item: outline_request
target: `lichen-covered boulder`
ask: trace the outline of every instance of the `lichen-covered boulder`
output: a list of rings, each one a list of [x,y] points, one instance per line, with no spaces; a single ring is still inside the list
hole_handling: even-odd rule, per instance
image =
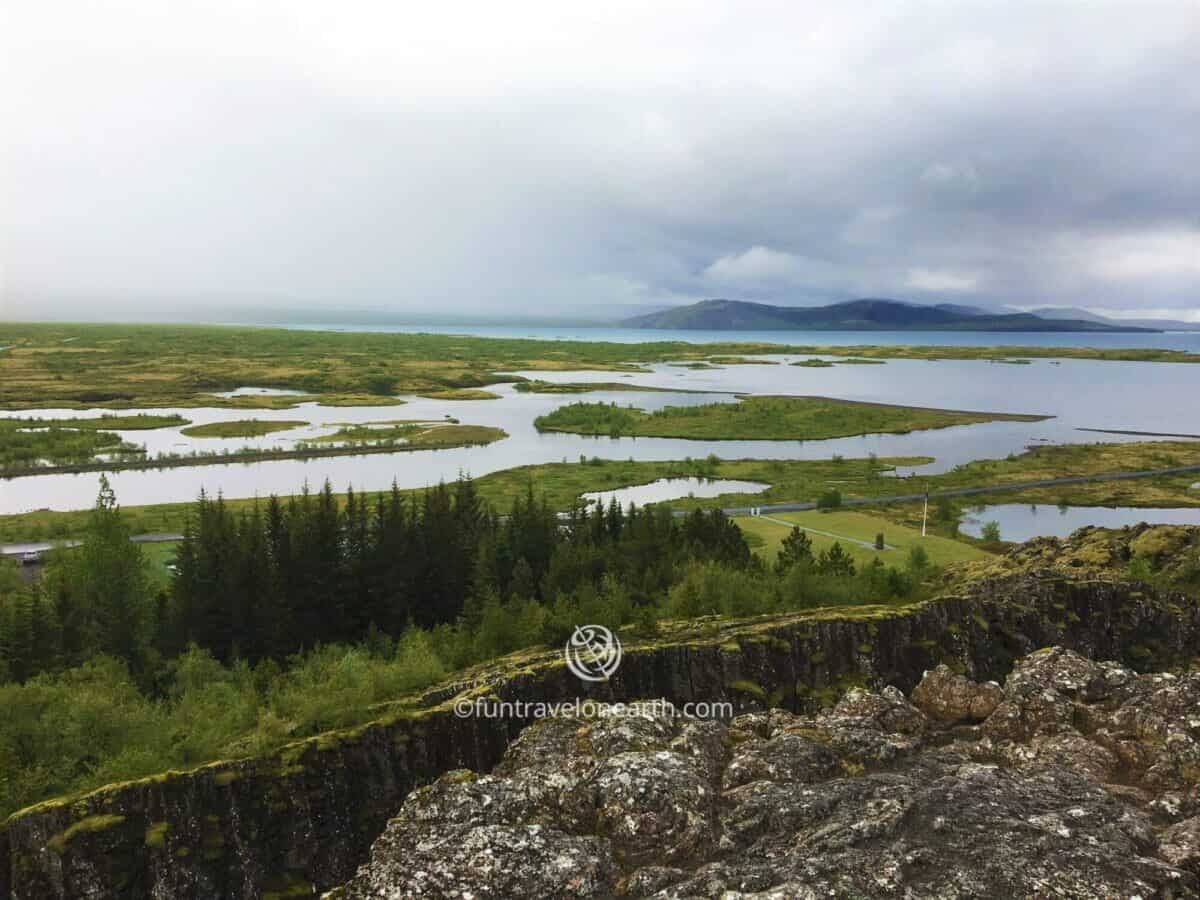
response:
[[[1190,768],[1199,726],[1200,677],[1145,675],[1051,647],[1018,661],[1005,686],[976,684],[943,668],[928,672],[912,703],[896,690],[851,689],[830,709],[808,716],[775,709],[745,714],[727,723],[703,722],[657,713],[538,721],[519,737],[491,776],[451,773],[411,795],[356,877],[337,891],[338,898],[645,897],[661,900],[795,898],[1200,897],[1200,767]]]
[[[381,900],[424,900],[432,897],[509,899],[515,897],[568,898],[603,898],[612,896],[616,871],[607,841],[599,837],[569,835],[549,826],[531,825],[481,825],[461,830],[434,829],[417,840],[418,829],[392,827],[376,842],[372,865],[363,869],[352,883],[332,893],[333,897],[369,897]]]
[[[1200,874],[1200,817],[1192,817],[1165,829],[1158,837],[1158,852],[1163,859],[1176,867]]]
[[[1093,702],[1109,698],[1128,687],[1135,677],[1135,673],[1116,663],[1094,661],[1076,652],[1059,647],[1051,647],[1037,651],[1018,661],[1005,682],[1004,694],[1009,698],[1025,696],[1040,691],[1050,690],[1071,699]]]
[[[929,717],[943,723],[980,722],[987,718],[1005,697],[999,685],[994,682],[976,683],[953,671],[944,664],[925,673],[922,679],[912,692],[912,704]]]
[[[604,759],[573,795],[578,819],[590,818],[594,832],[608,836],[621,859],[632,864],[656,862],[671,864],[691,861],[702,855],[717,836],[717,792],[694,761],[676,752],[666,750],[654,752],[625,752]]]
[[[784,732],[765,741],[752,741],[742,745],[735,754],[724,774],[723,787],[727,790],[753,782],[789,782],[805,784],[823,780],[838,771],[838,758],[828,746],[828,741],[822,741],[813,736]]]

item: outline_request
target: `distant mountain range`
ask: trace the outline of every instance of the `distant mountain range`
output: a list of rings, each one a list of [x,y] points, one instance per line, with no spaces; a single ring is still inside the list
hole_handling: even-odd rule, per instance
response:
[[[1057,332],[1153,332],[1162,330],[1160,326],[1144,327],[1093,316],[1064,318],[1045,316],[1029,312],[999,313],[976,307],[949,304],[921,305],[890,299],[861,299],[819,307],[791,307],[724,299],[714,299],[625,319],[621,324],[627,327],[657,329],[732,330],[863,330]]]
[[[1064,319],[1076,319],[1110,325],[1127,325],[1159,331],[1200,331],[1200,323],[1177,320],[1155,319],[1116,319],[1095,314],[1083,309],[1067,307],[1046,307],[1029,311],[1033,314],[1043,318]]]

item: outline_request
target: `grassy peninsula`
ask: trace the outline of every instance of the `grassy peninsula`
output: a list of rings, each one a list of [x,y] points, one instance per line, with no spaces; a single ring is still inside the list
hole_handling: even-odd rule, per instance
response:
[[[745,439],[790,440],[826,439],[873,433],[905,433],[916,430],[995,421],[1040,421],[1044,416],[933,409],[839,400],[833,398],[752,396],[735,403],[716,403],[682,407],[670,406],[651,413],[636,408],[584,402],[564,406],[534,421],[539,430],[593,435],[661,437],[716,440]]]

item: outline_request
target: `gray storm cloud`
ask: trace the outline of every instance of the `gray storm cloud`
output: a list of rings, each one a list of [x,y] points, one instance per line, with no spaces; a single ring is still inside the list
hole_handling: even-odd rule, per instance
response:
[[[557,314],[726,296],[794,303],[826,302],[865,294],[986,304],[1064,305],[1186,316],[1200,302],[1200,11],[1194,3],[906,3],[859,5],[739,2],[687,3],[277,3],[48,0],[9,7],[3,31],[3,286],[0,314],[66,316],[108,309],[199,317],[236,307]]]

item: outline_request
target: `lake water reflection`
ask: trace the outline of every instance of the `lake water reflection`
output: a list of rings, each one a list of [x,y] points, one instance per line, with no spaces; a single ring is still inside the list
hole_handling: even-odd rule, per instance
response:
[[[1087,507],[1017,504],[998,504],[969,512],[960,524],[960,531],[975,537],[980,537],[984,523],[997,522],[1002,540],[1022,542],[1038,536],[1066,537],[1079,528],[1090,525],[1112,528],[1118,528],[1142,523],[1159,524],[1200,525],[1200,508],[1171,508]]]
[[[502,397],[491,401],[448,401],[407,397],[402,404],[386,407],[322,407],[308,403],[289,410],[157,409],[153,413],[176,412],[198,424],[244,418],[307,421],[309,425],[253,439],[188,438],[176,428],[122,433],[123,438],[147,446],[149,453],[287,446],[332,432],[341,424],[397,419],[441,420],[450,415],[465,423],[503,427],[510,437],[485,447],[112,473],[110,478],[121,502],[128,505],[191,500],[202,488],[232,497],[292,493],[305,481],[318,487],[327,477],[336,488],[381,489],[395,481],[402,487],[418,487],[465,472],[477,476],[516,466],[596,456],[611,459],[671,460],[715,454],[722,458],[827,459],[831,456],[931,456],[936,461],[915,471],[933,474],[979,458],[1001,458],[1036,443],[1146,440],[1138,436],[1088,433],[1080,428],[1103,428],[1200,435],[1200,406],[1187,400],[1200,394],[1200,365],[1036,360],[1027,366],[978,361],[889,360],[885,365],[842,365],[814,368],[787,365],[808,355],[765,358],[762,364],[695,370],[665,364],[650,366],[645,373],[581,372],[528,372],[527,377],[559,382],[622,380],[671,390],[664,392],[603,391],[581,395],[519,393],[509,384],[489,387]],[[699,441],[653,438],[616,438],[538,433],[532,423],[537,416],[578,400],[613,402],[652,410],[668,404],[735,402],[737,393],[813,395],[932,407],[1054,415],[1043,422],[1002,422],[893,435],[873,435],[821,441]],[[90,506],[96,494],[96,474],[40,475],[0,482],[0,514],[40,508],[66,509]],[[3,416],[95,417],[105,410],[0,411]]]
[[[714,497],[728,493],[759,493],[767,489],[769,485],[756,482],[727,479],[710,479],[694,477],[660,479],[650,483],[606,491],[584,493],[582,497],[585,501],[606,507],[614,500],[623,508],[632,503],[638,506],[688,497]]]

